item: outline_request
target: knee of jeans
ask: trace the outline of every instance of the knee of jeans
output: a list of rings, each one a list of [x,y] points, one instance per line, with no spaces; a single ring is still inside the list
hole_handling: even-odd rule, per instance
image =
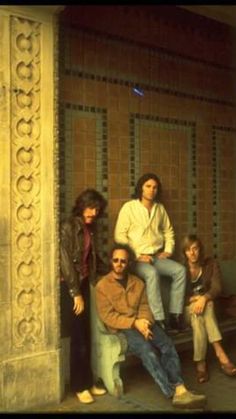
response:
[[[184,277],[185,275],[186,277],[186,271],[187,273],[186,267],[182,265],[180,265],[180,271]]]
[[[155,281],[156,284],[157,280],[159,283],[159,275],[157,271],[154,266],[150,265],[149,265],[147,270],[146,271],[143,276],[144,276],[145,281]]]
[[[146,348],[144,352],[145,358],[146,358],[150,361],[152,362],[156,362],[157,358],[157,354],[150,348],[148,349]]]
[[[177,272],[178,277],[183,279],[185,282],[186,276],[186,267],[182,266],[184,265],[179,264],[179,266],[176,272]]]
[[[140,357],[145,356],[149,356],[149,353],[153,353],[152,347],[148,341],[145,340],[141,343],[140,341],[139,345],[135,345],[136,347],[135,351]]]
[[[165,352],[165,354],[169,352],[171,353],[174,352],[175,354],[176,350],[175,346],[174,344],[170,338],[168,336],[168,338],[163,346],[162,351],[163,355]]]
[[[155,352],[151,350],[150,349],[147,353],[147,354],[151,360],[152,359],[154,362],[156,360],[157,356]]]

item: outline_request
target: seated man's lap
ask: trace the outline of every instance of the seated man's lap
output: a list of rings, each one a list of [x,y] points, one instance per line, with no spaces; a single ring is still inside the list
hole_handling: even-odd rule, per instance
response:
[[[165,346],[171,347],[174,346],[172,339],[165,333],[161,327],[159,327],[155,322],[151,328],[153,334],[153,338],[147,341],[142,334],[138,330],[134,329],[126,329],[122,330],[122,331],[126,337],[128,344],[128,351],[143,351],[152,350],[154,347],[162,351]]]

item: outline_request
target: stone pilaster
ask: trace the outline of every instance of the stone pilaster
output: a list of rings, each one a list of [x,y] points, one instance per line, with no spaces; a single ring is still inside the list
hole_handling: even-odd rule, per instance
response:
[[[58,267],[58,201],[57,186],[58,180],[57,153],[57,60],[56,54],[57,46],[55,7],[25,6],[0,6],[0,144],[1,154],[0,177],[1,186],[0,207],[0,379],[0,411],[18,411],[41,405],[59,401],[62,393],[59,326]]]

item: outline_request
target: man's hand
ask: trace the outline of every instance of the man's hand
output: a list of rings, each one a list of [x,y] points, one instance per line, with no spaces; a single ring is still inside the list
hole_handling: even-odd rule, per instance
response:
[[[145,319],[136,319],[134,323],[134,327],[146,338],[144,339],[151,339],[152,337],[152,333],[150,329],[151,324],[149,320]]]
[[[166,252],[162,252],[158,254],[157,255],[157,259],[166,259],[170,257],[172,255],[170,253]]]
[[[200,295],[192,295],[194,296],[190,296],[189,301],[190,303],[195,302],[199,299]]]
[[[142,255],[141,255],[136,259],[140,262],[142,262],[152,264],[153,262],[153,257],[150,255],[144,254]]]
[[[144,336],[146,340],[151,340],[153,338],[153,334],[151,330],[148,328],[145,333]]]
[[[76,316],[77,315],[78,315],[82,313],[84,309],[84,301],[82,296],[80,294],[79,296],[75,296],[74,299],[74,303],[73,310]]]
[[[198,298],[195,302],[191,311],[197,315],[199,315],[203,313],[208,299],[205,295],[202,295],[198,297]]]

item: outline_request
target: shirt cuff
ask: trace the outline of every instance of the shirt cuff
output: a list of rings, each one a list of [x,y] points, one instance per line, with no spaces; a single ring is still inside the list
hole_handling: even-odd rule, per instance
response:
[[[81,295],[80,291],[72,289],[69,289],[69,293],[72,298],[76,297],[77,296]]]

